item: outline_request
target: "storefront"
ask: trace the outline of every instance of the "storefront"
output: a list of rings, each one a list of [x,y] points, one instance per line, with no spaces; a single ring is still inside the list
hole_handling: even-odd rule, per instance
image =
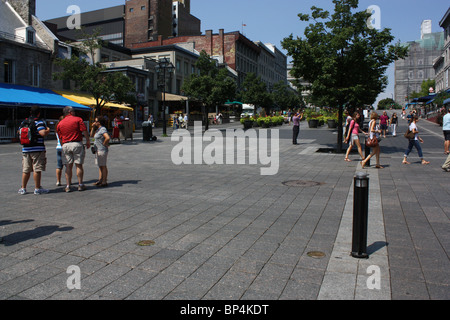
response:
[[[35,105],[40,106],[42,110],[41,117],[46,120],[49,127],[54,131],[54,126],[61,115],[64,107],[69,106],[74,108],[83,120],[88,121],[92,113],[92,109],[65,98],[51,90],[25,86],[0,83],[0,139],[5,140],[15,139],[18,126],[24,119],[29,118],[30,108]]]

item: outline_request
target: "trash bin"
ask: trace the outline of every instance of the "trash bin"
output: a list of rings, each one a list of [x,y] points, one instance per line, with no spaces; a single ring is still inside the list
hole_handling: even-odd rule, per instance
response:
[[[151,123],[146,121],[147,122],[143,122],[142,126],[143,130],[143,141],[151,141],[152,139],[153,134],[152,131],[152,127]]]

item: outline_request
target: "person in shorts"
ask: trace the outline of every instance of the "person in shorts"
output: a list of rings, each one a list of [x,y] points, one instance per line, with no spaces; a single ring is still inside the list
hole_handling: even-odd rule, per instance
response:
[[[91,130],[90,136],[95,138],[95,143],[94,141],[95,149],[95,162],[99,168],[99,177],[98,181],[93,184],[99,187],[107,187],[107,176],[108,178],[107,160],[109,147],[110,137],[106,128],[106,121],[102,118],[96,117]]]
[[[73,165],[75,164],[78,181],[78,191],[83,191],[87,189],[83,182],[84,171],[83,167],[85,156],[85,148],[83,144],[83,136],[85,137],[87,150],[90,148],[90,140],[87,128],[82,119],[82,118],[75,116],[75,110],[69,106],[64,108],[63,113],[64,119],[59,122],[56,130],[61,142],[63,150],[63,162],[66,166],[66,170],[65,175],[67,184],[65,189],[66,193],[71,191],[71,185]]]
[[[24,195],[27,193],[26,188],[32,171],[35,184],[34,194],[39,195],[49,193],[49,190],[41,187],[41,176],[43,171],[46,171],[46,165],[47,161],[46,156],[46,148],[44,142],[44,138],[49,134],[50,130],[42,119],[40,119],[40,107],[36,106],[32,106],[30,112],[30,120],[35,120],[35,128],[36,132],[32,133],[38,137],[29,145],[23,145],[22,150],[22,185],[18,192],[19,194]],[[25,125],[22,123],[20,127],[21,128]]]

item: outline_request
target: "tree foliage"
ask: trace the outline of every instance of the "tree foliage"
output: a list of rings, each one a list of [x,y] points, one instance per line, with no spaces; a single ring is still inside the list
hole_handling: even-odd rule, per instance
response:
[[[135,88],[130,79],[124,74],[117,72],[108,72],[106,67],[98,63],[90,63],[83,54],[91,54],[93,60],[95,49],[99,47],[100,41],[96,36],[92,36],[78,46],[79,50],[75,50],[70,59],[57,58],[55,62],[58,66],[62,67],[62,71],[53,74],[54,79],[74,81],[76,89],[91,94],[96,101],[96,105],[94,108],[94,115],[97,115],[104,106],[109,102],[126,103],[133,103],[136,101],[135,92]]]
[[[390,29],[377,30],[369,27],[367,22],[371,16],[367,11],[357,11],[359,0],[333,0],[334,8],[334,14],[314,6],[311,9],[311,15],[302,13],[298,15],[301,21],[308,22],[314,20],[305,29],[303,38],[294,38],[292,34],[281,42],[283,47],[293,59],[292,75],[297,78],[302,78],[311,84],[308,89],[311,93],[313,100],[319,102],[322,106],[339,107],[340,118],[342,121],[343,106],[359,107],[365,104],[373,104],[380,93],[386,88],[388,81],[385,74],[389,65],[396,60],[407,56],[408,49],[398,44],[392,45],[394,38],[391,34]],[[342,133],[339,129],[338,140],[338,149],[342,148]],[[338,126],[342,126],[341,120]]]
[[[234,80],[229,77],[227,69],[218,67],[215,60],[211,59],[205,51],[202,51],[199,58],[196,63],[196,67],[200,72],[192,74],[183,84],[181,89],[189,99],[200,102],[202,105],[202,109],[205,122],[207,119],[207,109],[210,107],[224,104],[225,102],[234,98],[236,93],[236,84]]]
[[[271,96],[267,90],[266,84],[254,73],[248,73],[245,78],[240,89],[241,89],[238,97],[243,103],[250,104],[261,107],[265,108],[269,108],[273,106],[273,101]]]

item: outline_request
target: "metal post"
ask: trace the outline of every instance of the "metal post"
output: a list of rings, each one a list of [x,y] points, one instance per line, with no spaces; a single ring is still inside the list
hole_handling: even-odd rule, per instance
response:
[[[358,172],[354,178],[354,201],[353,224],[352,251],[351,255],[356,258],[368,259],[367,248],[368,219],[369,188],[369,174]]]

